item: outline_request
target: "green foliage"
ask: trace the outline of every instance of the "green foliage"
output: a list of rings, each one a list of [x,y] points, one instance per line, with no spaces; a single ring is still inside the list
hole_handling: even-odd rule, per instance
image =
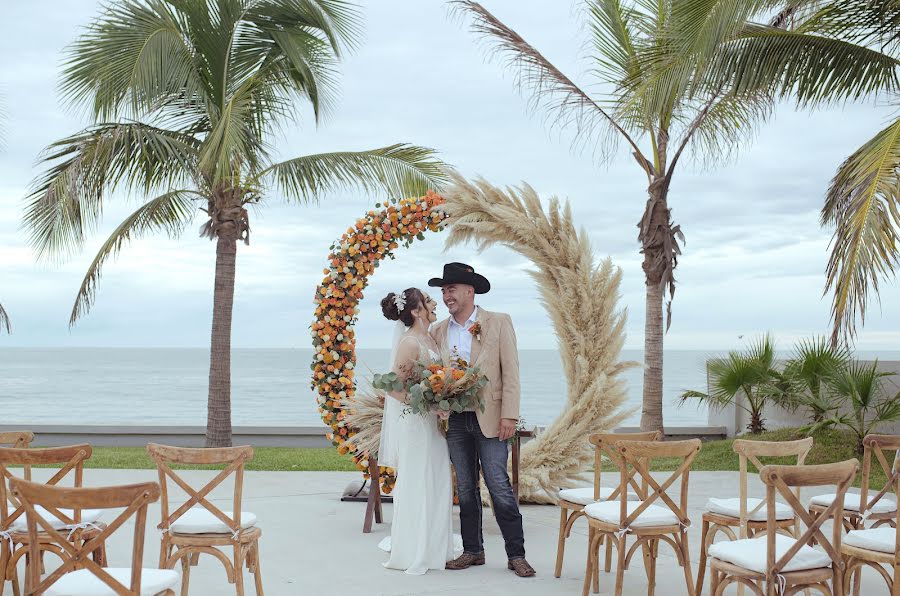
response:
[[[817,423],[838,409],[840,403],[833,394],[829,385],[834,375],[849,365],[852,356],[845,347],[835,347],[829,344],[824,337],[801,340],[795,348],[793,355],[785,365],[783,375],[788,384],[787,399],[792,409],[802,408],[808,412],[812,423]]]
[[[311,107],[318,121],[335,106],[337,63],[358,41],[360,26],[359,8],[340,0],[262,0],[250,3],[239,0],[175,2],[160,0],[130,0],[104,6],[100,15],[67,50],[61,86],[64,98],[74,107],[86,108],[94,118],[92,126],[50,145],[43,155],[44,172],[37,177],[27,198],[24,222],[31,244],[42,258],[64,258],[81,249],[90,233],[99,225],[105,201],[117,190],[139,196],[145,203],[119,225],[97,254],[82,282],[69,320],[72,324],[89,310],[95,298],[103,264],[135,238],[161,232],[177,238],[199,212],[205,212],[207,232],[223,210],[230,214],[264,203],[269,189],[278,189],[284,197],[314,204],[327,192],[347,188],[406,197],[422,195],[427,188],[438,188],[445,177],[433,150],[401,143],[370,150],[309,155],[273,163],[272,140],[297,118],[303,106]]]
[[[727,357],[713,359],[708,362],[708,373],[711,384],[711,390],[709,394],[698,391],[686,391],[680,396],[681,402],[696,401],[716,409],[733,405],[748,412],[751,418],[747,428],[754,435],[766,430],[762,412],[767,403],[783,403],[785,399],[784,390],[784,377],[776,367],[774,343],[770,335],[764,335],[744,352],[734,351],[730,352]]]
[[[896,374],[878,370],[878,360],[870,363],[853,361],[846,366],[837,369],[829,379],[829,388],[836,401],[852,410],[848,413],[835,412],[808,428],[812,431],[830,427],[847,428],[853,435],[857,453],[863,453],[863,438],[876,430],[881,424],[900,420],[900,392],[895,394],[885,389],[884,379]]]

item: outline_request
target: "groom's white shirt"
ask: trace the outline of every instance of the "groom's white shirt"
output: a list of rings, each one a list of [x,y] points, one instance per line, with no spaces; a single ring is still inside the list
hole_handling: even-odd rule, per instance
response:
[[[468,331],[475,323],[477,319],[478,309],[477,304],[471,315],[463,326],[458,324],[453,316],[450,317],[447,336],[448,340],[448,349],[451,356],[455,356],[463,359],[471,363],[472,334]]]

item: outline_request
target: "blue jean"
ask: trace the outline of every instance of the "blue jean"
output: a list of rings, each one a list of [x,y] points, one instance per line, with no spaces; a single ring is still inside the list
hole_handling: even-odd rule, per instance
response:
[[[514,495],[507,471],[508,451],[507,443],[496,438],[491,439],[484,437],[474,411],[450,415],[447,437],[450,456],[456,472],[460,511],[461,532],[465,553],[478,554],[484,552],[482,526],[482,504],[479,486],[479,472],[483,471],[486,484],[492,500],[495,517],[504,539],[508,559],[525,558],[523,523],[517,501]]]

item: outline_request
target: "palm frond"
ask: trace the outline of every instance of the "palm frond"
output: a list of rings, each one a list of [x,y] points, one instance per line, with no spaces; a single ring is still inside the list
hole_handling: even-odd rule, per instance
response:
[[[0,329],[5,329],[7,334],[11,333],[11,327],[10,320],[8,314],[0,303]]]
[[[157,128],[140,123],[120,123],[116,124],[101,124],[49,145],[42,159],[48,168],[33,184],[27,202],[23,223],[29,234],[29,241],[40,257],[64,256],[81,247],[86,233],[98,224],[101,215],[103,194],[123,186],[146,194],[170,188],[181,183],[192,181],[199,144],[191,135]]]
[[[612,150],[617,136],[621,136],[630,145],[632,150],[643,157],[639,147],[625,129],[594,99],[554,65],[515,31],[504,24],[480,4],[471,0],[452,0],[450,4],[456,14],[472,16],[471,30],[493,46],[490,56],[500,59],[514,74],[516,85],[527,97],[532,110],[545,112],[554,128],[561,129],[571,127],[574,131],[576,144],[589,142],[593,134],[606,140],[597,147],[603,151]]]
[[[300,157],[272,165],[265,169],[259,176],[273,178],[278,189],[290,199],[308,203],[318,201],[322,194],[342,188],[358,188],[366,192],[385,192],[393,197],[421,196],[429,189],[439,189],[445,181],[444,164],[436,159],[434,150],[405,144],[397,144],[386,147],[362,152],[339,152],[319,154]]]
[[[827,279],[826,292],[833,291],[832,312],[833,326],[832,341],[855,336],[857,318],[863,324],[870,291],[877,297],[881,278],[893,276],[900,257],[900,164],[900,119],[897,119],[860,148],[841,165],[830,186],[822,212],[822,224],[835,226],[832,242],[832,250],[826,271]]]
[[[137,117],[159,108],[161,103],[172,97],[179,97],[187,104],[204,104],[206,93],[200,66],[184,33],[184,23],[174,3],[161,0],[127,0],[104,6],[103,12],[68,49],[63,72],[62,94],[66,100],[76,105],[89,105],[95,120],[107,121],[123,116]]]
[[[877,50],[846,41],[806,32],[790,31],[775,27],[749,23],[735,39],[729,43],[710,65],[709,78],[721,84],[726,83],[734,93],[768,93],[781,98],[794,97],[801,106],[858,99],[874,93],[900,90],[898,75],[899,60]]]
[[[79,289],[70,317],[69,324],[74,325],[78,318],[86,314],[94,302],[99,281],[104,263],[118,254],[128,242],[152,232],[165,231],[170,238],[178,237],[190,222],[197,208],[193,202],[196,197],[204,198],[198,193],[188,190],[174,190],[150,200],[122,221],[100,248],[90,265]]]

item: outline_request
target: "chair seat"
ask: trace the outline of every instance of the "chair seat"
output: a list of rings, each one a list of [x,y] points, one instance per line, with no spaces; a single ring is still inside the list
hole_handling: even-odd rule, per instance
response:
[[[679,518],[668,508],[650,504],[630,525],[630,527],[647,527],[679,525]],[[601,501],[584,506],[584,513],[591,518],[608,523],[620,525],[620,511],[621,503],[617,501]],[[628,501],[626,505],[626,514],[630,515],[642,502],[638,501]]]
[[[66,574],[48,588],[44,595],[49,596],[117,596],[115,592],[104,582],[87,569],[81,569]],[[168,589],[172,589],[180,582],[180,576],[176,571],[165,569],[141,569],[141,596],[153,596]],[[105,568],[106,572],[127,588],[130,584],[132,568]]]
[[[708,547],[708,556],[763,574],[766,572],[767,544],[767,536],[756,538],[717,542]],[[804,544],[788,563],[782,571],[787,572],[831,567],[831,558],[824,552]],[[777,533],[775,537],[775,557],[776,561],[782,556],[795,544],[796,540]]]
[[[170,525],[170,532],[181,534],[231,534],[232,530],[221,520],[208,510],[202,507],[194,507],[186,512]],[[241,530],[256,526],[257,519],[254,513],[241,511]],[[232,511],[222,511],[228,517],[233,518]]]
[[[871,509],[867,509],[867,513],[873,513],[877,514],[894,512],[897,508],[896,502],[891,495],[885,495]],[[860,509],[860,495],[857,493],[846,493],[844,500],[844,509],[850,511],[859,513]],[[810,499],[810,504],[827,507],[834,501],[835,493],[816,496]]]
[[[563,500],[581,505],[587,505],[595,502],[594,495],[594,487],[579,487],[581,488],[564,489],[560,490],[558,494],[559,498]],[[608,487],[601,487],[599,492],[600,500],[607,500],[613,493],[617,489]],[[627,500],[632,501],[639,501],[639,496],[632,492],[627,492]]]
[[[849,531],[843,541],[843,544],[859,548],[893,554],[896,549],[896,529],[888,527],[877,528]]]
[[[706,504],[706,511],[713,513],[738,519],[740,518],[740,508],[741,500],[738,498],[709,498]],[[767,507],[764,499],[754,498],[747,498],[747,506],[748,518],[752,521],[767,521]],[[793,510],[788,505],[777,502],[775,504],[775,514],[776,520],[789,520],[795,517]],[[752,511],[761,504],[763,506],[755,512]]]
[[[69,529],[74,526],[60,519],[42,506],[36,506],[34,510],[56,530]],[[95,523],[103,516],[104,510],[84,509],[80,511],[82,523]],[[9,530],[12,532],[28,532],[26,513],[19,516],[10,526]],[[74,518],[74,510],[61,508],[58,511],[63,515],[70,518]],[[38,526],[38,532],[43,531],[41,526]]]

